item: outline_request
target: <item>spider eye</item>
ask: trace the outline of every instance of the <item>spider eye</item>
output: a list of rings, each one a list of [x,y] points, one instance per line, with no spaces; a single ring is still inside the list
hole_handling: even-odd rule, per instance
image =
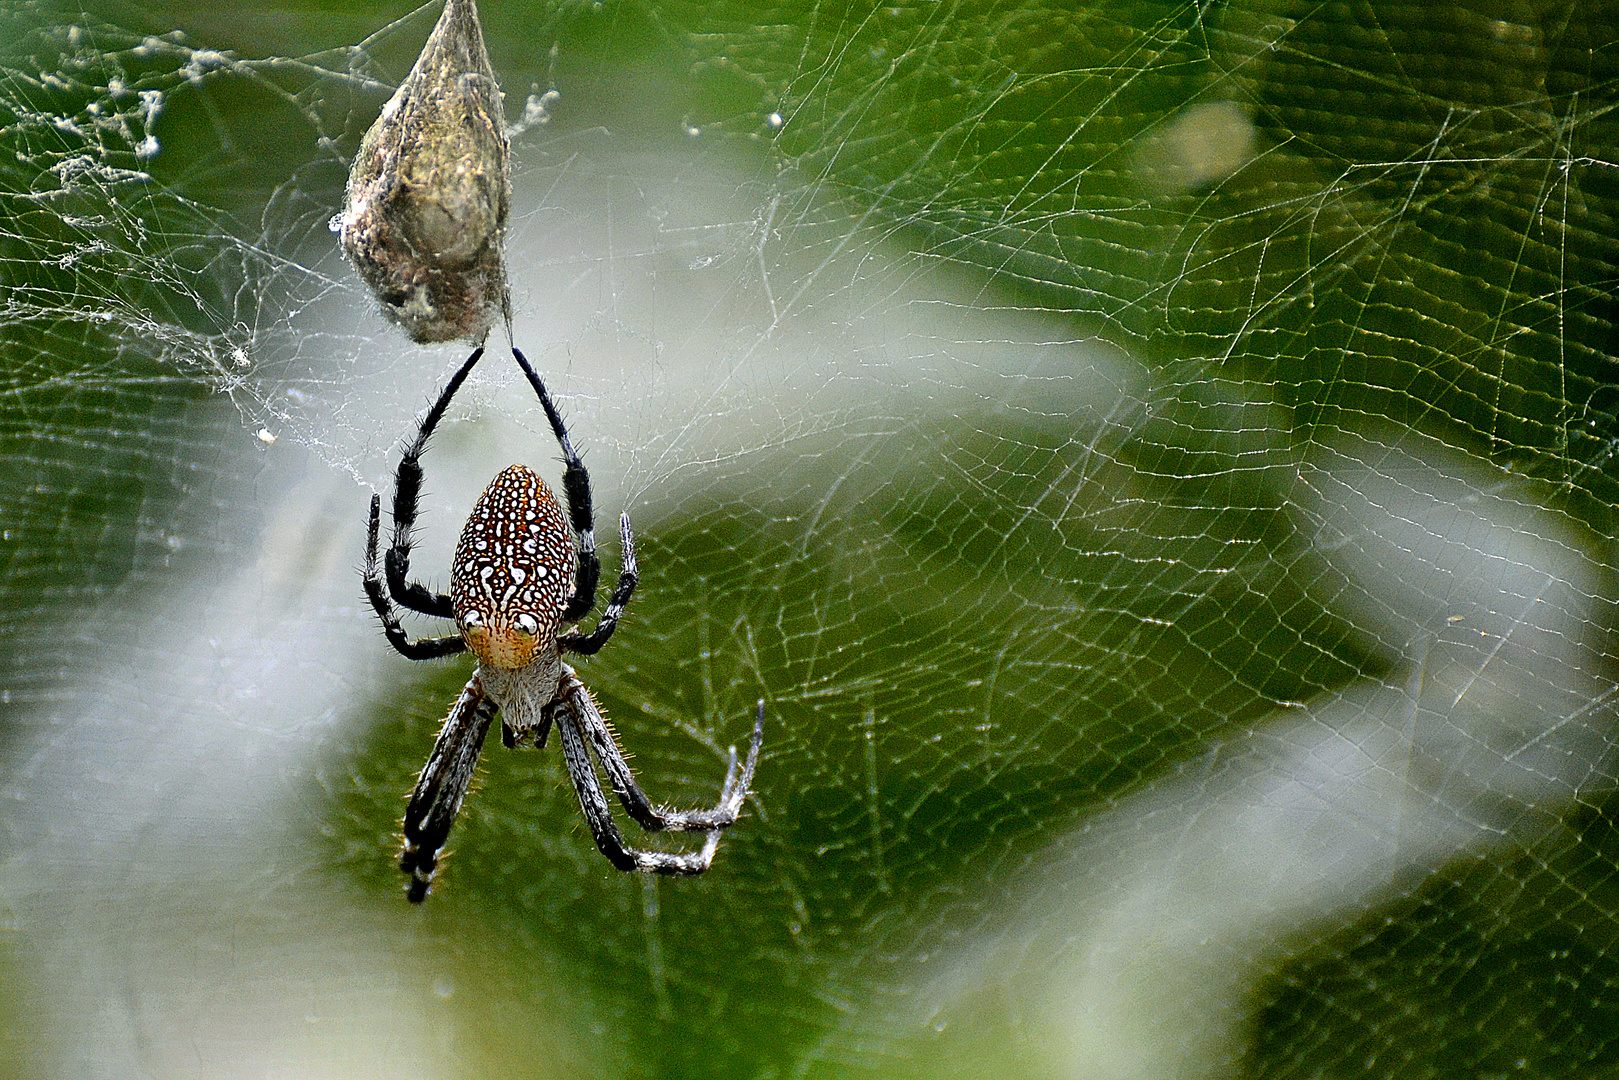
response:
[[[530,614],[524,613],[515,617],[513,623],[519,632],[526,635],[534,635],[538,633],[539,629],[538,621]]]

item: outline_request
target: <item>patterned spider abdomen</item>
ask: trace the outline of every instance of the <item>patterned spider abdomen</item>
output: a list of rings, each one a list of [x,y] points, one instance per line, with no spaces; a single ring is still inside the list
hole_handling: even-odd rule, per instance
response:
[[[527,466],[513,464],[498,474],[478,499],[462,531],[452,563],[450,595],[457,623],[466,642],[482,664],[496,669],[515,670],[526,667],[539,655],[554,655],[561,616],[573,589],[575,553],[572,535],[563,509],[547,484]]]

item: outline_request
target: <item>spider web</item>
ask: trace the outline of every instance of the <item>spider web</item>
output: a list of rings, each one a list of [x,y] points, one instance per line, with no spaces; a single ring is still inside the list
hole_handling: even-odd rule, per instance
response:
[[[710,803],[760,695],[769,715],[755,798],[704,878],[671,882],[618,876],[595,854],[555,751],[487,754],[433,899],[410,910],[391,859],[405,795],[467,665],[409,664],[386,649],[357,588],[365,505],[463,348],[417,349],[384,324],[328,231],[358,139],[416,55],[438,8],[245,13],[214,6],[0,6],[0,634],[0,822],[0,1058],[11,1075],[531,1075],[550,1071],[639,1076],[1593,1076],[1619,1069],[1612,577],[1616,461],[1614,100],[1619,21],[1611,4],[1419,4],[486,5],[481,14],[514,131],[513,334],[563,404],[606,522],[622,506],[635,517],[643,585],[612,646],[584,667],[654,798]],[[440,588],[458,527],[488,476],[515,459],[558,472],[543,415],[497,341],[429,449],[416,572]]]

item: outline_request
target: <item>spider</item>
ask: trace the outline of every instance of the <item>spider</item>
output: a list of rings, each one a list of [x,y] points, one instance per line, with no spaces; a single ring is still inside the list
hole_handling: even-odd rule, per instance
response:
[[[739,778],[734,747],[718,802],[712,809],[675,810],[654,806],[637,783],[599,706],[562,654],[595,655],[611,637],[638,581],[629,516],[620,515],[623,568],[601,618],[588,634],[573,626],[593,608],[601,569],[595,548],[589,476],[542,381],[516,347],[512,352],[540,400],[562,453],[567,515],[546,482],[525,465],[511,465],[496,476],[474,506],[454,552],[448,596],[408,580],[411,543],[423,473],[418,459],[458,389],[484,352],[480,347],[464,362],[426,414],[396,469],[392,540],[378,574],[380,495],[372,495],[363,586],[391,645],[407,659],[424,660],[472,650],[479,664],[449,712],[406,808],[399,866],[408,875],[406,898],[419,904],[429,893],[439,856],[468,789],[489,725],[499,711],[503,745],[544,747],[554,722],[560,732],[565,763],[597,848],[618,870],[692,876],[708,869],[722,830],[734,823],[749,791],[763,732],[764,702],[759,700],[748,755]],[[626,845],[612,817],[587,745],[600,761],[621,804],[645,831],[707,831],[706,843],[696,851],[639,850]],[[395,606],[457,622],[457,634],[412,640],[401,626]]]

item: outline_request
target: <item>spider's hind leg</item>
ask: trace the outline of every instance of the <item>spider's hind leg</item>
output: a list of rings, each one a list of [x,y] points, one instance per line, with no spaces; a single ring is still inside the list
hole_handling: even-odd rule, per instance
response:
[[[563,421],[543,382],[520,350],[513,346],[512,352],[540,401],[563,455],[564,463],[563,486],[571,527],[575,535],[576,551],[575,591],[561,617],[564,623],[575,623],[592,609],[601,573],[594,536],[592,496],[588,473],[572,444]]]
[[[411,660],[431,659],[458,653],[466,649],[466,641],[459,635],[411,640],[402,626],[377,569],[377,550],[381,496],[373,495],[371,500],[365,566],[362,577],[365,592],[384,629],[387,640],[402,655]]]
[[[389,591],[395,603],[422,614],[450,618],[453,614],[450,598],[408,580],[410,563],[411,535],[418,510],[420,491],[424,475],[419,460],[433,431],[447,410],[452,399],[485,351],[480,347],[474,351],[455,373],[423,418],[415,437],[405,450],[395,474],[395,488],[392,509],[394,524],[391,541],[384,558],[384,568]]]

